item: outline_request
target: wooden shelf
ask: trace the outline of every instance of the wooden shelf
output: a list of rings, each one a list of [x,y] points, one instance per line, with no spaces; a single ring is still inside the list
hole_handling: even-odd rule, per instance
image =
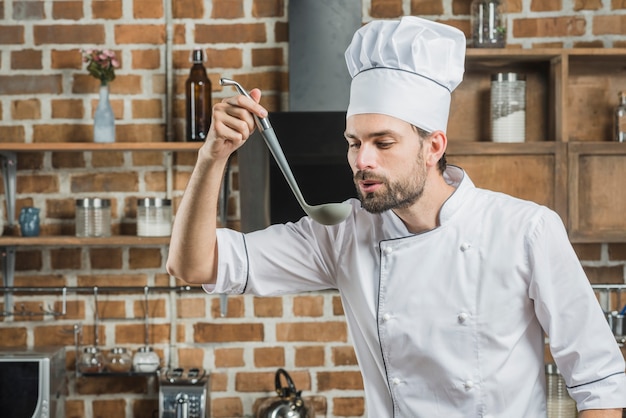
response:
[[[168,245],[171,237],[149,237],[127,236],[95,237],[57,236],[20,237],[2,236],[0,239],[0,247],[9,247],[14,246],[18,247],[27,246],[54,246],[58,247],[81,246],[134,246],[157,245]]]
[[[11,152],[44,152],[48,151],[71,152],[96,151],[160,151],[165,152],[169,151],[178,152],[188,152],[197,151],[203,143],[197,142],[149,142],[141,143],[131,142],[101,143],[79,142],[45,143],[0,143],[0,151]]]

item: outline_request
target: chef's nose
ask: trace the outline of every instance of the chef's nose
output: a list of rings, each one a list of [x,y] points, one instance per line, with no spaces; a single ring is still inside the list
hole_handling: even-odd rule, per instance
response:
[[[359,148],[356,157],[355,162],[355,166],[358,170],[371,169],[375,167],[376,161],[376,151],[375,147],[366,144],[362,144]]]

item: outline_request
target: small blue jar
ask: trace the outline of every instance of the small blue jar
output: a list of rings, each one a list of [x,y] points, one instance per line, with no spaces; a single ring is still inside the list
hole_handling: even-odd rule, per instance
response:
[[[40,232],[40,216],[39,218],[40,209],[33,207],[23,207],[20,212],[19,218],[19,222],[21,230],[21,235],[25,237],[34,237],[39,236]]]

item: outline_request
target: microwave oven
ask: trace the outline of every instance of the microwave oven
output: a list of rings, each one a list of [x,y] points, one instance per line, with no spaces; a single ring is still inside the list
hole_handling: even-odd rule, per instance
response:
[[[2,417],[21,418],[65,418],[66,369],[65,356],[65,349],[58,347],[42,347],[30,349],[0,349],[0,409]]]

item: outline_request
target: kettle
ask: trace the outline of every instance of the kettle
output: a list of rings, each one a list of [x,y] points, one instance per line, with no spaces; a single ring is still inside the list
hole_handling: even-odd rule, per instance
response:
[[[312,417],[301,396],[301,391],[297,391],[292,379],[284,369],[280,368],[276,371],[275,380],[275,386],[278,398],[274,397],[266,400],[259,407],[257,414],[257,418],[308,418]],[[287,387],[282,387],[281,376],[284,377],[287,383]]]

